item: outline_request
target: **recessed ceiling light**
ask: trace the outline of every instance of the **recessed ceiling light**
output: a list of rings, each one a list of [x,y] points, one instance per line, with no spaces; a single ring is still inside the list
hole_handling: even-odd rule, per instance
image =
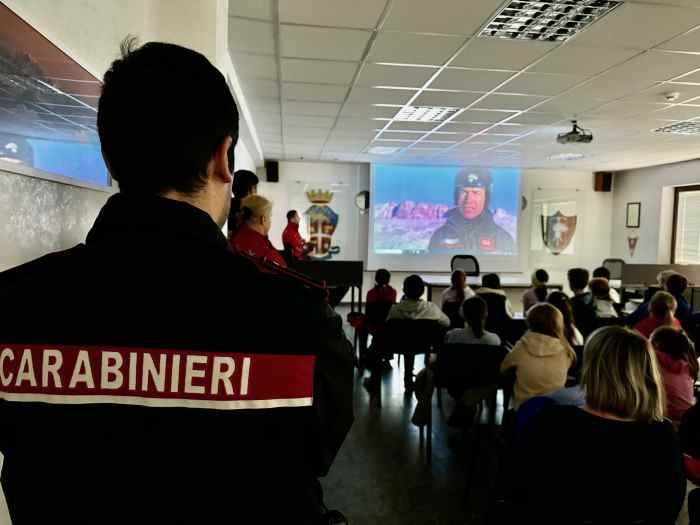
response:
[[[575,153],[569,152],[571,153],[564,153],[552,155],[548,157],[548,160],[555,161],[571,161],[580,160],[586,157],[581,153]]]
[[[700,134],[700,123],[693,121],[682,121],[684,122],[679,122],[652,130],[655,133],[661,133],[685,135],[695,135]]]
[[[404,106],[393,119],[399,121],[437,122],[440,122],[445,120],[457,113],[462,108],[446,107],[416,106]]]
[[[368,149],[368,153],[372,154],[383,155],[391,154],[395,153],[401,149],[400,147],[375,146]]]
[[[482,31],[479,36],[512,39],[552,41],[564,41],[599,19],[622,3],[621,1],[605,0],[544,0],[540,1],[512,0]]]

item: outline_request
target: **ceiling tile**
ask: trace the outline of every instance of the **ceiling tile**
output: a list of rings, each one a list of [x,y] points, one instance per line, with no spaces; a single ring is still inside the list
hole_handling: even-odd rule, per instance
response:
[[[252,96],[266,98],[279,98],[279,86],[276,81],[268,80],[252,80],[252,79],[245,82],[244,87],[244,91],[248,96]]]
[[[488,127],[488,124],[476,124],[464,122],[448,122],[441,127],[439,131],[446,131],[472,134],[480,131]]]
[[[385,131],[380,136],[381,139],[388,139],[405,140],[414,141],[424,136],[425,134],[424,132],[412,133],[395,132]]]
[[[636,102],[626,102],[615,102],[607,104],[584,114],[583,117],[590,115],[595,115],[609,117],[619,117],[623,118],[635,116],[647,116],[653,112],[665,109],[669,105],[665,104],[652,104]]]
[[[530,111],[519,115],[510,120],[508,123],[528,125],[549,125],[558,121],[570,119],[569,115],[558,113],[551,113]]]
[[[239,77],[246,78],[273,80],[277,81],[277,62],[275,56],[255,55],[240,53],[236,53],[231,55],[234,68]]]
[[[236,51],[253,52],[257,54],[262,54],[275,55],[274,33],[273,30],[274,26],[270,23],[236,18],[229,18],[229,29],[228,33],[229,45],[232,51]]]
[[[571,116],[585,112],[596,108],[605,102],[598,99],[594,96],[587,93],[580,87],[567,93],[552,99],[542,104],[536,108],[537,112],[561,114]]]
[[[385,6],[385,0],[354,0],[350,2],[343,0],[280,0],[279,7],[280,21],[301,24],[350,27],[357,28],[374,28]]]
[[[442,91],[425,91],[411,104],[415,106],[433,106],[456,107],[461,108],[466,107],[475,102],[482,95],[473,93],[446,92]]]
[[[238,16],[268,20],[272,21],[274,12],[273,7],[273,0],[237,0],[229,3],[229,16]]]
[[[503,86],[499,91],[505,93],[515,93],[548,96],[557,95],[579,83],[585,80],[585,77],[567,75],[563,75],[536,73],[523,73]]]
[[[581,45],[622,47],[646,49],[654,46],[684,32],[700,23],[700,10],[657,5],[622,3],[617,8],[576,36],[572,39],[577,45]]]
[[[385,107],[373,106],[369,104],[354,104],[346,103],[340,113],[341,117],[360,117],[383,118],[390,118],[394,117],[400,108],[392,107]]]
[[[352,90],[348,99],[348,103],[392,104],[403,105],[417,92],[412,90],[399,90],[383,89],[364,87],[355,87]]]
[[[353,132],[351,133],[359,132],[370,131],[378,127],[378,123],[368,118],[339,118],[335,128],[335,133]]]
[[[360,60],[364,52],[371,33],[363,30],[353,30],[281,25],[280,30],[280,52],[283,57],[290,57],[311,58],[331,60]]]
[[[614,70],[606,75],[613,75],[617,78],[624,79],[631,81],[646,79],[659,81],[668,80],[685,74],[700,68],[700,58],[695,55],[668,53],[655,51],[651,51],[632,59]]]
[[[378,34],[367,60],[374,62],[382,62],[406,64],[432,65],[441,66],[459,47],[463,43],[463,39],[459,37],[432,35],[424,35],[390,32],[382,32]]]
[[[515,40],[481,37],[473,39],[450,65],[476,68],[520,70],[540,58],[559,44],[549,42]]]
[[[282,88],[282,95],[284,99],[303,101],[330,102],[343,102],[348,91],[348,86],[319,84],[297,83],[283,83]]]
[[[654,116],[660,119],[675,120],[686,120],[700,117],[700,107],[680,106],[675,106],[655,113]]]
[[[480,101],[475,107],[479,109],[494,109],[517,110],[525,110],[538,103],[545,101],[548,97],[536,96],[506,95],[505,94],[493,94]]]
[[[282,81],[336,84],[348,85],[351,82],[357,68],[357,64],[353,63],[316,60],[308,60],[283,58],[281,61]]]
[[[413,67],[389,66],[374,64],[366,64],[362,70],[357,83],[360,86],[381,86],[404,87],[418,88],[422,87],[429,78],[438,69],[426,67]]]
[[[514,73],[495,71],[460,69],[455,69],[447,68],[431,83],[430,88],[441,89],[451,89],[482,92],[489,91],[495,88],[514,74]]]
[[[290,127],[298,126],[301,127],[318,127],[330,129],[335,121],[334,117],[318,116],[309,116],[285,115],[284,120],[285,126]]]
[[[433,2],[422,0],[402,0],[395,2],[384,27],[388,30],[473,35],[502,4],[502,0],[472,0],[466,1],[458,0],[442,1],[437,5]]]
[[[324,116],[328,116],[335,117],[340,109],[340,104],[332,103],[310,102],[286,101],[283,104],[283,110],[286,114],[295,115]]]
[[[496,123],[516,113],[515,111],[510,112],[508,111],[495,111],[471,109],[465,111],[458,116],[459,121],[463,121],[473,123]]]
[[[427,131],[433,129],[436,125],[436,123],[428,122],[414,122],[396,121],[391,124],[389,130],[406,130]]]
[[[599,73],[613,66],[621,63],[639,53],[641,51],[635,49],[604,47],[588,47],[576,45],[572,41],[554,51],[537,64],[530,68],[528,72],[536,72],[566,74],[586,76],[591,76]]]
[[[659,46],[660,49],[693,52],[700,52],[700,30],[694,30],[689,33],[675,38],[670,41]]]

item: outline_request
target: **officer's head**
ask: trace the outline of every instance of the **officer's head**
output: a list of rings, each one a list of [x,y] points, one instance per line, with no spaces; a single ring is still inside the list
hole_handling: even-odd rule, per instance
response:
[[[470,220],[474,219],[480,216],[488,206],[492,180],[487,170],[478,168],[468,168],[459,172],[455,179],[455,194],[454,192],[455,203],[460,210],[464,218]]]
[[[242,200],[241,205],[244,223],[261,234],[266,235],[268,234],[271,226],[272,202],[265,198],[259,195],[250,195]]]
[[[200,53],[172,44],[152,42],[137,48],[134,39],[126,39],[122,45],[122,57],[114,61],[105,75],[99,102],[97,124],[104,159],[113,178],[118,181],[121,193],[159,195],[189,202],[207,211],[218,224],[223,225],[227,217],[230,202],[234,147],[238,137],[238,110],[223,75]]]
[[[289,210],[286,216],[289,224],[290,223],[299,224],[300,220],[299,213],[295,210]]]

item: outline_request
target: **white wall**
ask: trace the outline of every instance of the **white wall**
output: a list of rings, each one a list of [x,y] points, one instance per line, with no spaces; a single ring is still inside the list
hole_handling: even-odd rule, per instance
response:
[[[700,183],[700,160],[684,162],[621,172],[614,174],[614,199],[612,223],[612,243],[611,250],[612,256],[621,258],[628,262],[638,263],[659,264],[670,263],[674,187]],[[626,206],[627,202],[641,202],[641,212],[640,229],[626,228]],[[631,256],[628,249],[628,236],[639,236],[635,256]]]

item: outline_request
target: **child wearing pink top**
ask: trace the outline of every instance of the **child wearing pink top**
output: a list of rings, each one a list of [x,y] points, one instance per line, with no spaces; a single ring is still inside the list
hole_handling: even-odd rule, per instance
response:
[[[698,375],[698,359],[692,342],[684,333],[672,327],[666,326],[655,330],[651,337],[651,341],[659,363],[665,389],[667,406],[666,415],[677,429],[684,413],[695,404],[693,387]]]

